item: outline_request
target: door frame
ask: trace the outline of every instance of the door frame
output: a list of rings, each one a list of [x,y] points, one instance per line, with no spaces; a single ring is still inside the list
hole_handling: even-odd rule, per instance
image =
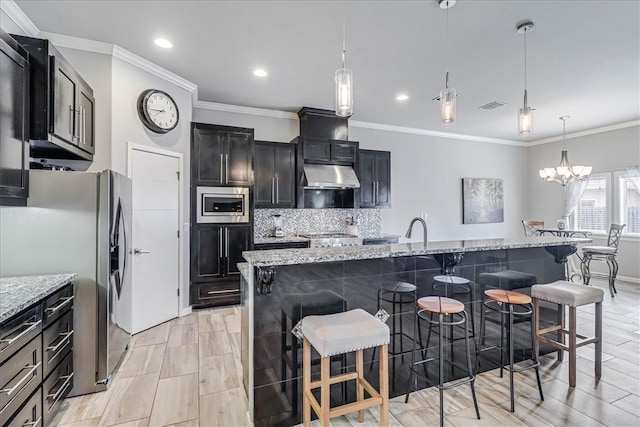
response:
[[[179,201],[178,212],[179,230],[178,243],[179,247],[178,262],[178,270],[179,278],[178,283],[179,287],[178,308],[178,315],[181,317],[190,313],[192,310],[190,305],[185,308],[184,303],[185,299],[188,295],[188,290],[185,291],[183,278],[184,274],[184,241],[185,231],[183,230],[184,194],[183,188],[184,170],[184,157],[182,153],[167,150],[151,146],[129,142],[127,144],[127,176],[132,180],[133,156],[133,151],[138,151],[167,156],[178,159],[178,170],[179,174],[178,181],[178,192]],[[132,275],[135,268],[134,263],[132,263]],[[132,246],[135,244],[132,239]]]

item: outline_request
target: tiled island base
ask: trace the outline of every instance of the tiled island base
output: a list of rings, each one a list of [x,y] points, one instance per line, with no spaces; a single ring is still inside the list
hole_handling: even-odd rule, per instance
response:
[[[344,309],[361,308],[372,314],[378,310],[378,292],[384,284],[403,282],[416,284],[418,298],[430,295],[443,295],[443,289],[433,289],[434,277],[443,273],[437,253],[413,256],[274,266],[270,293],[258,292],[245,288],[245,315],[251,305],[253,313],[253,365],[248,367],[253,370],[254,425],[295,425],[301,422],[301,404],[295,404],[295,399],[300,399],[302,368],[293,371],[283,364],[283,339],[290,345],[292,339],[290,319],[283,312],[283,306],[290,307],[292,299],[307,310],[316,310],[313,294],[320,290],[329,290],[345,300]],[[536,275],[537,283],[547,283],[564,278],[564,269],[544,247],[527,248],[478,251],[465,253],[462,260],[455,268],[455,275],[470,279],[470,292],[457,295],[449,292],[448,296],[462,300],[475,326],[477,340],[479,333],[482,294],[487,287],[483,284],[479,274],[510,270]],[[395,363],[395,378],[390,378],[390,397],[402,395],[407,391],[411,353],[389,357],[389,372]],[[517,361],[531,357],[529,321],[516,325],[514,335]],[[412,337],[414,328],[414,304],[402,304],[402,313],[396,313],[396,326]],[[464,340],[455,340],[445,351],[445,359],[456,362],[464,362]],[[343,389],[337,384],[331,388],[331,397],[335,404],[355,400],[354,386],[350,383],[343,398]],[[427,368],[427,378],[418,376],[417,389],[429,387],[438,382],[437,362]],[[498,342],[500,335],[499,319],[486,324],[487,345]],[[542,324],[555,322],[557,315],[556,306],[544,305],[541,315]],[[368,380],[377,388],[378,357],[377,353],[366,374]],[[466,371],[453,367],[445,371],[446,382],[461,377]],[[483,356],[478,371],[485,371],[497,367]],[[421,325],[423,344],[426,348],[429,327],[424,321]],[[437,336],[432,334],[428,349],[430,355],[436,350]],[[336,359],[332,364],[332,369],[339,373],[342,360]],[[412,341],[405,337],[402,344],[405,351],[411,349]],[[345,360],[349,369],[356,363],[352,354]],[[454,338],[463,338],[463,331],[459,328],[453,330]],[[372,349],[365,352],[366,365],[372,360]],[[391,303],[382,302],[382,308],[392,314]],[[396,338],[396,352],[400,353],[400,334]],[[516,289],[527,294],[531,291],[529,287]],[[500,360],[497,349],[492,355],[494,360]],[[541,353],[550,352],[550,348],[542,346]],[[318,374],[319,366],[314,365],[313,372]],[[286,355],[291,358],[291,350],[285,350]],[[445,330],[445,337],[449,336],[451,330]],[[250,358],[245,354],[242,358],[247,362]],[[243,352],[248,351],[248,346],[243,346]],[[391,327],[391,317],[386,323]],[[292,395],[295,388],[298,396]]]

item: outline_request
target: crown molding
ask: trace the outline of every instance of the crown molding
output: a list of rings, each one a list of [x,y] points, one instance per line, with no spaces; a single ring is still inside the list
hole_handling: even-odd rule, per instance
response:
[[[140,68],[169,82],[190,92],[193,92],[197,90],[197,85],[180,76],[157,65],[117,45],[113,45],[113,56],[124,61]]]
[[[640,120],[634,120],[630,121],[617,124],[605,126],[584,131],[566,134],[566,139],[569,139],[598,134],[615,130],[623,129],[631,127],[640,126]],[[529,142],[527,145],[532,146],[545,144],[563,140],[563,136],[555,136],[557,137],[552,137]]]
[[[193,108],[225,112],[258,116],[295,120],[298,120],[298,114],[284,111],[250,107],[227,104],[196,100],[193,104]]]
[[[492,138],[477,136],[444,132],[425,129],[408,127],[352,120],[349,122],[349,126],[377,130],[410,134],[432,136],[445,138],[498,144],[518,146],[526,146],[529,144],[520,141],[516,141]]]
[[[22,10],[13,0],[2,0],[0,3],[0,8],[25,34],[25,35],[33,37],[38,35],[40,31],[38,28]]]
[[[45,31],[38,33],[41,38],[49,39],[57,48],[66,48],[85,51],[95,53],[109,55],[113,54],[114,45],[109,43],[80,38],[56,33],[44,32]]]

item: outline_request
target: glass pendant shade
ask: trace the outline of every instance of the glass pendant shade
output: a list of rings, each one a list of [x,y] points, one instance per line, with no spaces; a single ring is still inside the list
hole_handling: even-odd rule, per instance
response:
[[[353,113],[353,73],[351,69],[345,68],[339,68],[335,74],[335,115],[342,117],[350,117]]]
[[[519,135],[529,135],[533,133],[533,109],[525,105],[519,109]]]
[[[454,124],[456,116],[456,89],[447,87],[440,92],[441,112],[441,123],[445,125],[450,125]]]

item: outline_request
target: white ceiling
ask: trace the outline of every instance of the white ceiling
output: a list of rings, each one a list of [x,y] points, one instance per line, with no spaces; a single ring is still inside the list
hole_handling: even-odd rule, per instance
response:
[[[439,125],[439,105],[432,100],[443,87],[446,68],[445,41],[446,12],[439,8],[437,0],[409,1],[104,1],[15,0],[18,5],[41,31],[114,43],[198,85],[198,98],[203,101],[295,112],[302,106],[333,109],[333,75],[341,63],[343,7],[346,20],[347,46],[347,66],[354,71],[355,112],[353,120],[517,141],[517,110],[523,101],[524,77],[524,36],[516,32],[516,24],[531,19],[536,27],[527,37],[527,85],[530,106],[535,108],[535,133],[524,141],[538,140],[562,134],[562,123],[557,117],[569,114],[567,134],[640,119],[640,1],[590,1],[460,0],[449,11],[449,46],[451,86],[459,90],[457,124],[449,128]],[[155,46],[152,40],[161,36],[173,41],[174,47],[168,51]],[[507,102],[504,107],[488,112],[477,107],[492,101]],[[264,80],[252,76],[252,70],[260,65],[270,73]],[[401,91],[411,96],[402,104],[394,99]]]

